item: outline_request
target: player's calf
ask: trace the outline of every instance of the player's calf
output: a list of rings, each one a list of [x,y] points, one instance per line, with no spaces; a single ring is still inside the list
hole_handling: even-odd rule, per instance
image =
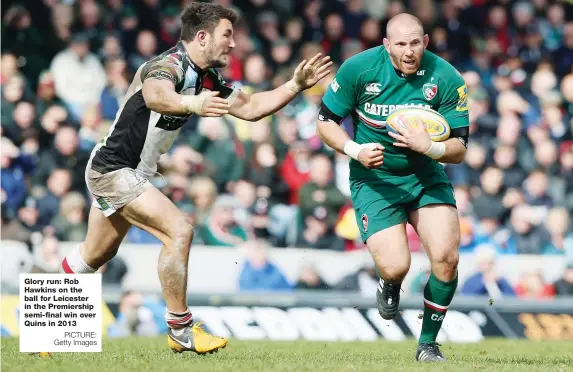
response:
[[[193,236],[193,227],[185,218],[174,220],[175,226],[169,233],[168,238],[164,240],[164,244],[161,250],[158,262],[158,273],[167,307],[173,314],[180,313],[184,314],[187,310],[186,297],[186,293],[188,270],[188,262]]]

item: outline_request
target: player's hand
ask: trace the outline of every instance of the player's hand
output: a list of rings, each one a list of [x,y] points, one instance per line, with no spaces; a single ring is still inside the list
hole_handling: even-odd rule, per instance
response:
[[[218,91],[213,91],[205,90],[198,95],[202,101],[201,110],[196,114],[200,116],[213,117],[219,117],[229,113],[230,107],[228,100],[220,97],[218,97],[219,93]]]
[[[383,159],[384,157],[383,152],[384,148],[381,144],[377,143],[372,143],[364,146],[364,147],[360,152],[358,156],[358,161],[364,166],[369,169],[379,168],[383,163]]]
[[[298,91],[302,91],[311,87],[330,73],[328,69],[332,64],[329,56],[321,58],[322,54],[318,53],[313,58],[308,61],[304,60],[298,65],[294,72],[292,81]]]
[[[398,127],[397,129],[399,134],[389,131],[389,135],[397,141],[392,144],[397,147],[408,148],[419,153],[423,154],[428,151],[432,143],[432,141],[426,129],[422,119],[418,117],[417,119],[409,119],[406,129]]]

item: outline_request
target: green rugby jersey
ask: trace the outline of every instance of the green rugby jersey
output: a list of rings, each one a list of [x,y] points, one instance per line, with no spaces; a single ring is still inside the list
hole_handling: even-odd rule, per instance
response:
[[[417,73],[409,76],[404,75],[393,67],[389,54],[382,45],[362,52],[348,59],[341,66],[323,98],[323,104],[335,114],[341,117],[351,115],[354,127],[354,141],[360,144],[373,142],[380,143],[385,147],[383,164],[381,168],[371,170],[366,168],[357,161],[351,159],[350,168],[350,179],[385,178],[394,175],[400,176],[422,172],[437,167],[442,167],[439,163],[424,155],[410,150],[393,146],[394,139],[388,135],[385,120],[394,110],[407,106],[421,106],[436,110],[445,117],[452,129],[469,125],[467,101],[467,88],[461,75],[452,65],[429,51],[425,51]]]

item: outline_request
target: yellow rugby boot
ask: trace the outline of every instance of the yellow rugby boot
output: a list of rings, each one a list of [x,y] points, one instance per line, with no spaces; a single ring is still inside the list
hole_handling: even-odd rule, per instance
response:
[[[216,352],[227,345],[228,341],[226,338],[211,335],[202,328],[202,322],[198,322],[190,326],[177,330],[169,329],[167,333],[168,339],[168,345],[173,352],[180,353],[186,351],[191,351],[199,354],[203,354]]]

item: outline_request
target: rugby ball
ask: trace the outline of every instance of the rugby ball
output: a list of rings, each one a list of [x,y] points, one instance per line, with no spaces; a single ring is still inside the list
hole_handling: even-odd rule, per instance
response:
[[[389,130],[399,134],[398,129],[399,128],[405,129],[409,127],[415,127],[419,125],[424,125],[432,140],[438,142],[444,141],[450,137],[450,127],[444,117],[436,111],[428,108],[420,107],[405,107],[394,111],[387,117],[386,124]]]

